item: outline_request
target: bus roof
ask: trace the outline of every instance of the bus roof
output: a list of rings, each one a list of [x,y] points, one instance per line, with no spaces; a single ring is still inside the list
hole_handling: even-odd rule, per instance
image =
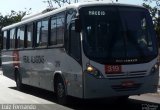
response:
[[[70,4],[60,8],[53,10],[43,14],[36,14],[34,15],[36,16],[32,15],[29,17],[24,18],[24,20],[22,17],[22,20],[20,22],[12,24],[3,28],[2,27],[2,31],[3,31],[16,27],[20,25],[25,25],[23,24],[29,23],[33,21],[47,17],[57,13],[65,11],[65,10],[73,8],[77,10],[82,7],[91,6],[98,6],[107,5],[111,5],[126,6],[137,7],[144,8],[144,7],[136,5],[128,4],[113,3],[113,2],[95,1],[97,2],[88,2],[78,3]]]

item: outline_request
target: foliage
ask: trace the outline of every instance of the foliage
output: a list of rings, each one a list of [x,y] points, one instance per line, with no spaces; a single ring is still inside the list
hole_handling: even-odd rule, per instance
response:
[[[1,30],[2,28],[8,25],[10,25],[17,22],[21,21],[21,20],[27,13],[28,15],[31,9],[27,10],[29,11],[22,11],[16,12],[13,10],[11,10],[11,13],[7,15],[5,15],[3,16],[0,12],[0,43],[2,39],[1,38],[2,35]],[[1,48],[1,43],[0,46]]]
[[[64,4],[66,3],[69,4],[71,3],[70,0],[51,0],[55,3],[58,4],[59,8],[60,7]]]
[[[160,8],[160,1],[158,0],[142,0],[146,3],[143,3],[143,6],[147,8],[147,10],[148,8],[150,12],[154,22],[155,26],[157,26],[159,22],[158,23],[159,19],[160,15],[159,16],[160,12],[159,10]]]
[[[48,3],[49,7],[51,8],[55,8],[57,7],[53,6],[53,4],[57,4],[60,8],[61,7],[66,4],[77,3],[79,1],[77,0],[46,0],[42,2]]]
[[[158,8],[160,5],[160,0],[142,0],[147,3],[148,1],[149,4],[154,3],[155,3]]]
[[[148,8],[150,12],[153,20],[155,29],[157,34],[158,40],[160,41],[160,0],[142,0],[144,1],[143,6],[147,8],[147,10]],[[160,46],[160,42],[159,43]]]
[[[30,12],[31,9],[27,10],[29,11],[22,11],[16,12],[13,10],[11,10],[11,13],[7,15],[5,15],[3,16],[0,12],[0,28],[1,28],[8,25],[21,21],[22,17],[23,17]]]

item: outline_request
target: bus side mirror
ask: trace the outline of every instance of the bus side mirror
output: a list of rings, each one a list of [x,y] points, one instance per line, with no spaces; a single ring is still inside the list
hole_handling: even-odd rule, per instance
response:
[[[81,23],[80,19],[76,18],[75,21],[75,31],[77,32],[81,32]]]

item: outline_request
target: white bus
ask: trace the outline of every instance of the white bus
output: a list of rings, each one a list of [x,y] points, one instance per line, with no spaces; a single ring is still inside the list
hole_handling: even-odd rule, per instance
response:
[[[20,22],[13,24],[2,29],[3,33],[2,67],[4,74],[11,74],[15,76],[17,87],[20,91],[25,85],[30,85],[36,87],[55,92],[59,103],[63,104],[66,102],[67,96],[71,96],[86,99],[116,97],[127,97],[131,95],[138,95],[146,93],[153,93],[157,91],[159,73],[157,40],[149,11],[143,7],[134,5],[102,2],[89,2],[84,3],[72,4],[62,8],[56,9],[52,11],[34,16],[26,17]]]

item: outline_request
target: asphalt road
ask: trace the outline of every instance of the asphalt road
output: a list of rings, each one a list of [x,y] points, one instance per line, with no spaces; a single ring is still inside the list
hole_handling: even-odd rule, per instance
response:
[[[111,101],[107,99],[87,100],[78,99],[74,98],[70,98],[70,104],[69,104],[66,106],[59,105],[56,101],[53,93],[40,89],[32,87],[26,86],[26,89],[22,92],[16,90],[16,85],[14,81],[9,78],[5,77],[4,75],[0,75],[0,110],[26,110],[27,106],[29,110],[160,110],[160,93],[152,94],[147,94],[139,96],[131,96],[125,103],[124,101],[112,102]]]
[[[26,89],[25,90],[21,92],[16,89],[16,85],[15,81],[11,80],[11,79],[6,77],[2,75],[0,75],[0,110],[13,110],[20,109],[18,110],[26,109],[23,107],[29,107],[33,110],[52,110],[50,109],[55,108],[57,110],[71,110],[71,109],[57,104],[53,101],[54,100],[53,94],[50,93],[50,92],[30,87],[26,87]],[[53,99],[52,101],[52,97]]]

